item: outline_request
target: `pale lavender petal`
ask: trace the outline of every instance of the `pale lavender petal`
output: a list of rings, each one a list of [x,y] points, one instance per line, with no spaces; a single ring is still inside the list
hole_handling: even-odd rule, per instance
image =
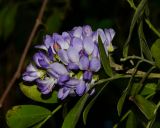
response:
[[[71,62],[76,63],[80,62],[79,61],[79,54],[77,50],[75,48],[71,47],[67,50],[67,54],[69,58],[71,61]]]
[[[71,44],[78,52],[82,50],[83,46],[82,40],[79,38],[73,38],[71,42]]]
[[[82,56],[80,59],[79,66],[81,70],[87,70],[89,67],[89,58],[86,56]]]
[[[69,87],[73,87],[78,85],[80,81],[80,80],[72,78],[71,80],[70,78],[70,80],[66,82],[66,86]]]
[[[71,35],[74,37],[81,38],[82,34],[82,27],[74,27],[71,32]]]
[[[27,75],[23,75],[25,76],[22,76],[22,78],[24,81],[28,81],[31,82],[38,78],[39,77],[32,77]]]
[[[106,36],[103,30],[101,29],[97,29],[98,35],[98,37],[99,35],[102,41],[102,43],[104,43],[106,39]]]
[[[94,47],[94,49],[92,53],[92,57],[98,57],[99,56],[99,52],[97,44],[95,44]]]
[[[46,35],[44,39],[44,44],[45,44],[48,49],[53,43],[52,37],[50,35]]]
[[[62,49],[61,48],[58,52],[58,55],[61,61],[66,65],[69,63],[69,59],[67,55],[67,51]]]
[[[26,70],[27,72],[32,71],[37,71],[37,68],[34,66],[33,65],[31,62],[26,68]]]
[[[92,38],[93,42],[98,43],[98,32],[96,31],[92,33]]]
[[[99,59],[97,58],[92,58],[90,62],[89,69],[94,72],[100,71],[98,70],[101,68],[101,64]]]
[[[115,35],[115,31],[114,30],[110,28],[111,29],[104,29],[106,37],[109,42],[110,43]]]
[[[61,64],[57,62],[50,64],[50,67],[52,71],[59,75],[68,75],[68,72],[64,65]]]
[[[41,49],[47,51],[48,50],[46,46],[44,45],[36,45],[35,48]]]
[[[82,32],[83,30],[83,34],[84,38],[86,36],[91,36],[92,34],[92,28],[88,25],[84,26],[83,25]]]
[[[63,32],[62,35],[63,39],[70,45],[71,38],[68,32]]]
[[[84,94],[86,87],[86,86],[85,82],[81,80],[77,86],[76,89],[76,93],[80,96],[82,96]]]
[[[94,43],[91,37],[86,37],[85,39],[84,37],[83,43],[85,51],[90,55],[93,51],[94,49]]]
[[[92,72],[88,71],[85,71],[83,75],[83,79],[86,81],[91,81],[92,79],[92,74],[93,76]]]

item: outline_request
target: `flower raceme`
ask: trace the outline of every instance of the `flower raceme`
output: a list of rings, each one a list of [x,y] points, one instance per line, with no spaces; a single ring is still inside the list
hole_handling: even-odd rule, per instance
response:
[[[88,25],[81,27],[74,27],[71,31],[67,32],[63,32],[62,34],[55,33],[51,36],[52,35],[45,35],[44,41],[42,45],[34,46],[40,50],[33,56],[33,62],[28,65],[24,74],[23,72],[23,80],[30,82],[36,81],[38,87],[42,94],[47,94],[51,92],[54,88],[58,89],[58,96],[61,100],[65,99],[68,95],[73,96],[77,95],[81,96],[85,93],[90,89],[90,85],[94,83],[98,78],[96,74],[100,69],[101,67],[100,57],[98,47],[98,36],[100,36],[105,49],[107,56],[109,50],[112,45],[111,42],[116,32],[112,29],[97,29],[96,31],[92,31],[91,27]]]

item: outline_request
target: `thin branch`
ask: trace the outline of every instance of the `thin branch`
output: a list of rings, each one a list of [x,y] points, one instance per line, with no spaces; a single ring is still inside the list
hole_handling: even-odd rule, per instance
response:
[[[26,44],[24,51],[22,55],[17,69],[14,75],[8,84],[8,85],[2,96],[0,100],[0,109],[3,105],[3,103],[11,89],[15,82],[20,76],[21,72],[24,62],[25,59],[31,44],[34,37],[38,28],[42,21],[42,16],[43,18],[44,11],[46,7],[48,0],[43,0],[42,7],[41,5],[40,11],[37,18],[31,33]]]

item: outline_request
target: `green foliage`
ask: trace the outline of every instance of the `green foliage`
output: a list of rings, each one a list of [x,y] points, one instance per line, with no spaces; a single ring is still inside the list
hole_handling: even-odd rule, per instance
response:
[[[130,112],[128,116],[128,118],[126,124],[126,128],[137,128],[137,122],[136,117],[133,112]]]
[[[7,123],[10,128],[26,128],[30,127],[35,124],[41,121],[47,117],[47,116],[51,114],[51,112],[47,109],[39,106],[33,105],[18,105],[20,106],[15,106],[7,112],[6,117]]]
[[[113,72],[110,66],[109,56],[107,56],[103,45],[102,41],[100,37],[98,37],[98,45],[100,54],[101,62],[105,71],[105,73],[109,76],[113,76]]]
[[[45,99],[41,97],[43,96],[42,95],[40,91],[38,90],[36,85],[28,86],[23,83],[20,83],[20,87],[21,91],[25,94],[24,95],[33,100],[44,103],[57,103],[58,101],[57,96],[57,92],[55,91],[53,91],[50,97]]]
[[[157,39],[153,44],[151,48],[151,51],[156,63],[156,64],[160,69],[160,51],[159,53],[160,49],[160,39]]]
[[[0,12],[0,37],[4,37],[3,38],[5,41],[10,35],[14,29],[16,21],[17,20],[15,20],[18,8],[18,4],[13,4],[15,5],[9,5],[3,8]]]
[[[153,118],[154,114],[154,110],[156,109],[156,105],[148,100],[147,100],[143,97],[140,95],[136,95],[135,97],[131,99],[137,106],[140,110],[145,116],[148,120],[151,120]]]
[[[63,123],[62,128],[75,128],[76,125],[78,121],[81,114],[83,108],[89,96],[89,95],[87,92],[85,95],[84,94],[72,109],[71,109],[65,118]]]

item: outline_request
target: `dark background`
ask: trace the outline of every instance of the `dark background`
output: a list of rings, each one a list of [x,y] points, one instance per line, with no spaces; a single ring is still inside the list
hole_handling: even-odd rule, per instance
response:
[[[92,26],[93,30],[95,30],[98,28],[107,28],[111,27],[115,29],[116,33],[116,37],[113,41],[113,45],[117,48],[113,54],[114,58],[118,62],[120,57],[122,57],[122,48],[125,41],[128,35],[131,18],[132,18],[134,11],[127,2],[126,0],[50,0],[45,11],[43,19],[43,23],[38,29],[35,37],[29,50],[22,73],[24,71],[26,66],[31,58],[35,50],[34,45],[43,43],[43,37],[46,33],[51,34],[54,32],[60,33],[64,31],[69,31],[75,26],[82,26],[88,24]],[[42,0],[0,0],[0,97],[2,96],[5,89],[9,81],[13,76],[17,68],[20,58],[30,34],[42,3]],[[122,90],[123,89],[119,87],[124,85],[119,81],[111,84],[116,86],[109,86],[100,96],[95,104],[91,110],[89,114],[87,125],[88,128],[111,128],[112,124],[116,122],[118,118],[116,108],[116,104]],[[22,104],[39,104],[34,102],[27,98],[20,92],[18,84],[21,80],[21,78],[19,78],[14,85],[12,89],[5,100],[4,105],[0,110],[0,127],[4,128],[7,127],[5,121],[5,114],[8,109],[15,105]],[[149,0],[150,19],[156,28],[160,28],[160,0]],[[46,127],[55,127],[59,128],[63,120],[60,111],[53,118],[48,121]],[[145,30],[146,37],[148,41],[149,47],[155,39],[155,36],[146,26]],[[135,41],[137,40],[136,36],[137,32],[136,30],[132,33]],[[54,107],[51,105],[43,105],[49,108]],[[131,52],[138,54],[136,50],[131,50]],[[80,123],[78,125],[80,128],[84,125]],[[140,0],[134,0],[138,4]],[[138,46],[133,44],[133,48]]]

